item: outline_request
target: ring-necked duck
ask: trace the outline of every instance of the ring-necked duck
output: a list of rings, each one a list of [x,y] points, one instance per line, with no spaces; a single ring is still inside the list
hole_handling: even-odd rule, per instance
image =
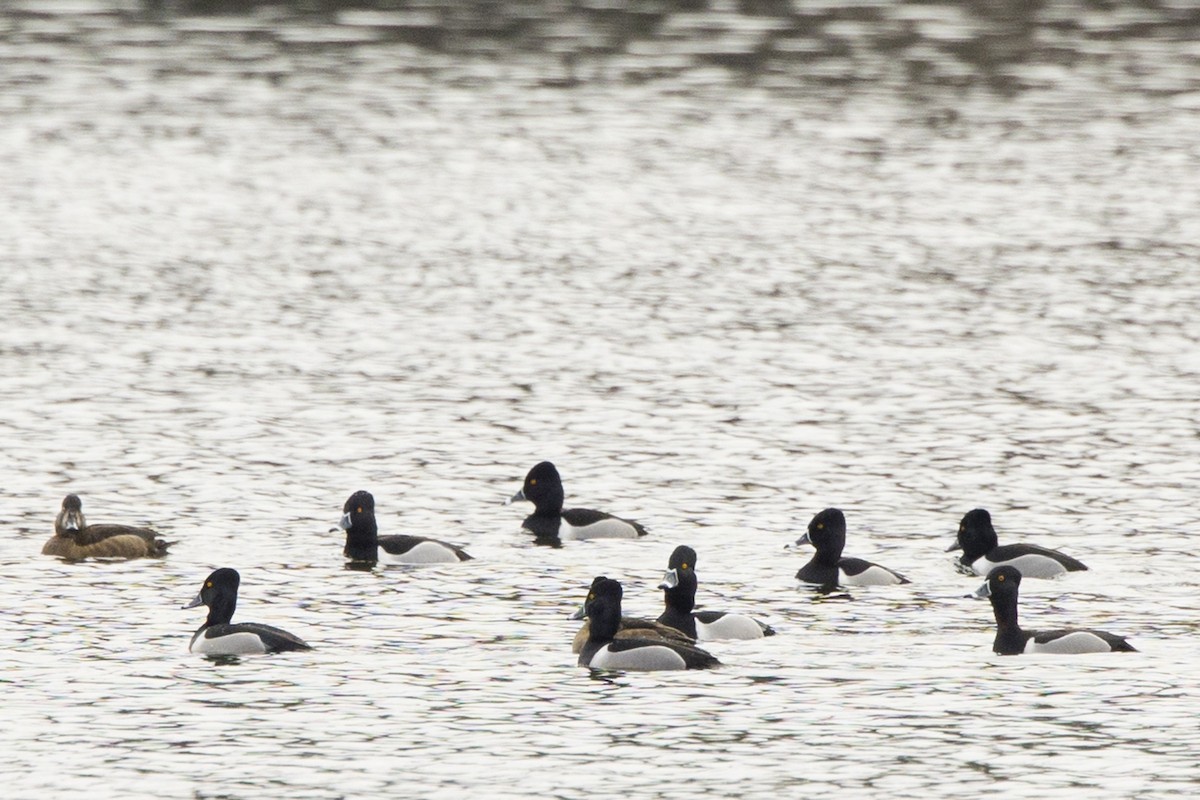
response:
[[[621,639],[615,638],[620,626],[622,587],[616,580],[605,579],[598,582],[589,596],[586,612],[590,620],[590,634],[580,653],[578,664],[594,669],[636,671],[697,669],[719,666],[719,661],[706,651],[688,644],[659,640],[635,638]]]
[[[806,532],[794,545],[810,544],[816,549],[812,559],[796,573],[796,578],[802,582],[832,588],[839,585],[848,586],[890,585],[911,583],[908,579],[896,572],[880,565],[861,559],[841,556],[845,544],[846,524],[843,512],[836,508],[828,508],[815,515],[810,522]]]
[[[957,559],[958,565],[966,571],[979,575],[987,575],[996,567],[1004,565],[1016,567],[1024,577],[1041,578],[1052,578],[1067,572],[1088,570],[1086,566],[1078,560],[1056,551],[1028,544],[1000,545],[988,511],[978,508],[968,512],[962,519],[958,529],[956,542],[948,548],[947,552],[962,550],[964,554]]]
[[[205,604],[209,610],[206,622],[194,633],[189,646],[190,652],[211,655],[247,655],[311,649],[309,645],[294,635],[278,628],[260,623],[230,623],[236,607],[240,576],[233,568],[222,568],[211,573],[194,599],[182,608],[189,609]]]
[[[620,617],[620,625],[615,638],[619,639],[636,638],[673,641],[689,644],[695,644],[695,638],[677,629],[653,620],[637,617],[624,616]],[[572,615],[571,619],[585,619],[587,615],[587,605],[594,597],[595,588],[603,581],[607,580],[607,576],[597,576],[592,582],[585,600],[576,613]],[[590,636],[590,621],[585,621],[577,633],[572,644],[572,653],[579,653]]]
[[[1135,652],[1134,648],[1121,636],[1103,631],[1083,629],[1071,629],[1044,631],[1023,631],[1018,624],[1018,591],[1022,576],[1021,572],[1012,566],[1002,566],[993,569],[985,581],[973,595],[977,598],[990,598],[997,626],[997,632],[993,645],[994,652],[1003,655],[1027,653],[1048,653],[1073,654],[1116,651]]]
[[[696,552],[689,546],[677,546],[670,557],[667,571],[658,587],[664,590],[665,612],[658,617],[658,622],[681,630],[700,641],[707,641],[723,639],[754,639],[776,634],[772,628],[746,615],[712,611],[694,611],[698,580],[695,572]]]
[[[638,523],[620,518],[604,512],[587,509],[564,509],[564,490],[559,473],[551,462],[544,461],[532,468],[527,475],[523,486],[506,504],[526,499],[534,504],[536,510],[523,521],[522,527],[531,531],[540,539],[563,539],[572,540],[602,538],[637,538],[646,534],[646,529]]]
[[[88,525],[84,517],[80,498],[74,494],[68,494],[63,500],[61,509],[55,520],[55,534],[43,547],[42,553],[72,560],[79,560],[87,558],[121,558],[156,557],[164,555],[171,543],[163,540],[153,529],[113,524]]]
[[[436,540],[411,535],[378,535],[378,528],[374,512],[375,504],[373,496],[367,491],[358,491],[350,496],[343,507],[344,513],[337,528],[346,531],[344,555],[352,561],[400,564],[418,564],[451,563],[468,560],[473,558],[459,547]]]

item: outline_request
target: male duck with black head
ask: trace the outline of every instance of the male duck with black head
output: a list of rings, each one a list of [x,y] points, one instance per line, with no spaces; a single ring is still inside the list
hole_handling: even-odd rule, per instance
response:
[[[809,562],[797,572],[796,577],[800,582],[816,585],[824,589],[832,589],[838,586],[861,586],[906,584],[910,582],[906,577],[886,567],[861,559],[842,556],[846,534],[846,523],[844,513],[838,508],[827,508],[815,515],[808,525],[807,532],[796,542],[796,546],[811,544],[816,551]]]
[[[80,560],[88,558],[116,558],[129,559],[143,557],[159,557],[165,555],[171,543],[159,538],[157,532],[151,529],[117,524],[103,524],[89,525],[84,517],[80,498],[74,494],[68,494],[64,499],[59,513],[55,519],[55,534],[43,547],[42,554],[57,556],[69,560]]]
[[[1019,570],[1024,577],[1037,578],[1052,578],[1070,572],[1088,570],[1082,562],[1057,551],[1029,544],[1000,545],[989,512],[981,507],[968,512],[960,522],[955,543],[948,548],[947,552],[962,550],[963,554],[957,560],[960,570],[971,574],[988,575],[998,566],[1011,566]]]
[[[203,605],[209,609],[206,621],[194,634],[189,645],[190,652],[217,656],[262,654],[311,649],[310,645],[294,635],[278,628],[260,623],[231,623],[237,603],[240,575],[234,568],[221,568],[209,574],[194,600],[182,608],[188,609]]]
[[[539,541],[554,542],[565,540],[612,538],[636,539],[647,534],[646,529],[639,523],[614,516],[608,513],[589,509],[564,509],[564,488],[559,474],[553,462],[544,461],[532,468],[526,476],[522,489],[515,493],[505,504],[527,499],[535,505],[535,511],[522,522],[522,527],[534,533]]]
[[[680,642],[686,644],[695,644],[695,637],[687,635],[682,631],[657,621],[640,617],[633,617],[622,615],[618,631],[614,638],[639,638]],[[610,579],[602,575],[594,578],[584,602],[571,618],[577,620],[587,618],[588,605],[594,599],[596,590],[602,582]],[[585,621],[578,631],[572,643],[572,652],[578,654],[586,643],[590,636],[590,621]]]
[[[590,622],[589,637],[579,654],[578,665],[603,670],[642,671],[700,669],[719,666],[720,662],[713,656],[700,648],[685,643],[645,638],[616,638],[620,628],[622,591],[621,584],[611,578],[598,581],[590,594],[586,612]]]
[[[375,500],[368,491],[358,491],[351,495],[344,504],[342,517],[337,528],[346,531],[344,554],[352,562],[402,564],[422,564],[455,563],[473,558],[459,547],[440,541],[423,537],[407,535],[391,535],[379,536],[375,513]]]
[[[658,618],[658,622],[683,631],[700,642],[724,639],[755,639],[773,635],[775,631],[769,626],[745,615],[718,611],[694,611],[698,579],[695,572],[696,552],[689,546],[678,546],[669,558],[668,568],[658,588],[664,589],[665,611]]]
[[[1102,652],[1136,652],[1123,636],[1092,629],[1065,629],[1042,631],[1025,631],[1019,626],[1017,607],[1022,573],[1013,566],[1002,566],[993,569],[973,596],[977,598],[988,598],[992,605],[997,626],[997,632],[993,644],[994,652],[1001,655],[1036,653],[1078,654]]]

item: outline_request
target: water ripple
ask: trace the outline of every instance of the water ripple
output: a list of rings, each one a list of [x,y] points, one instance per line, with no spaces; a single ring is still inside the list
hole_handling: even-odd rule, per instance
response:
[[[1197,782],[1196,595],[1188,533],[1196,527],[1197,225],[1197,13],[1184,3],[978,7],[912,3],[396,4],[308,2],[303,10],[191,0],[151,3],[17,0],[1,15],[0,242],[8,256],[0,289],[0,425],[7,460],[0,565],[6,599],[0,679],[9,688],[0,777],[15,798],[90,793],[219,796],[750,797],[840,791],[926,798],[981,793],[1190,797]],[[631,613],[656,615],[668,554],[683,542],[698,549],[702,607],[751,612],[780,631],[768,640],[709,644],[725,667],[696,675],[595,674],[574,665],[571,613],[594,574],[620,578]],[[1080,555],[1092,571],[1021,587],[1024,624],[1097,626],[1128,634],[1141,652],[1120,657],[1004,658],[991,655],[992,615],[943,551],[964,511],[990,507],[1004,541],[1032,541]],[[541,458],[558,462],[571,504],[609,509],[647,523],[646,540],[539,547],[518,529],[527,508],[500,505]],[[204,659],[185,652],[201,612],[180,610],[213,566],[243,571],[238,617],[292,629],[316,649],[276,657]],[[377,495],[382,532],[432,535],[467,547],[475,561],[424,568],[345,569],[334,524],[346,495],[362,487]],[[67,491],[82,494],[92,520],[152,524],[177,544],[163,561],[67,564],[37,556]],[[807,555],[782,549],[827,505],[847,511],[850,552],[901,570],[914,585],[814,594],[792,580]]]

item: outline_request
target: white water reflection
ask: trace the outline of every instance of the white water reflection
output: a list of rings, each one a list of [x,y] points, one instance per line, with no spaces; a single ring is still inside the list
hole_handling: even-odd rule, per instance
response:
[[[508,5],[492,18],[316,5],[308,17],[265,6],[246,14],[206,14],[202,4],[20,4],[0,17],[6,70],[0,80],[1,424],[5,445],[3,678],[8,683],[0,774],[14,797],[91,793],[215,796],[758,796],[844,790],[927,797],[965,794],[1191,796],[1196,782],[1195,597],[1188,532],[1196,525],[1197,225],[1195,12],[1167,5],[1108,9],[1060,4],[993,20],[956,7],[885,3],[740,14],[725,6],[649,19],[544,16],[512,28]],[[702,604],[753,612],[780,632],[770,639],[712,646],[727,667],[706,674],[593,676],[574,666],[568,617],[595,573],[621,578],[631,612],[654,614],[667,555],[681,542],[698,549]],[[956,575],[943,551],[963,511],[990,508],[1003,541],[1030,540],[1078,554],[1093,571],[1022,589],[1022,621],[1029,626],[1092,625],[1128,634],[1141,654],[1067,659],[992,657],[990,608],[962,598],[979,580]],[[178,609],[215,565],[243,572],[238,618],[278,624],[315,644],[313,653],[213,662],[185,653],[199,616]],[[536,547],[518,528],[525,510],[499,505],[539,459],[559,464],[569,501],[638,518],[652,530],[647,540]],[[477,560],[442,568],[347,571],[333,525],[346,494],[362,487],[376,494],[381,531],[422,533],[465,545]],[[820,598],[792,583],[805,557],[782,549],[826,505],[847,511],[848,551],[896,567],[915,584]],[[65,492],[83,495],[91,520],[155,525],[177,545],[162,562],[66,565],[38,555]]]

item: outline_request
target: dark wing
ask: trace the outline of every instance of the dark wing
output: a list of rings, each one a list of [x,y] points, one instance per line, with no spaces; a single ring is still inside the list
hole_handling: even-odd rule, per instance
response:
[[[643,618],[622,617],[620,628],[616,638],[642,637],[667,641],[676,641],[688,644],[694,643],[695,639],[678,629],[660,622]]]
[[[573,509],[564,509],[561,513],[562,518],[574,527],[584,527],[608,519],[618,519],[634,528],[638,536],[643,536],[647,534],[647,530],[641,524],[634,521],[618,517],[608,513],[590,509],[571,508]]]
[[[268,652],[281,652],[313,649],[308,644],[295,635],[276,627],[259,623],[235,623],[225,626],[213,626],[217,627],[225,627],[228,632],[248,632],[256,634],[263,640]]]
[[[473,558],[462,549],[448,543],[423,537],[404,535],[388,535],[378,537],[378,546],[392,555],[401,556],[408,552],[418,545],[424,542],[433,542],[454,552],[460,561]]]
[[[694,644],[695,640],[677,629],[653,620],[638,618],[622,617],[621,624],[615,638],[620,639],[638,638],[658,640],[662,642],[677,642],[685,644]],[[572,653],[581,653],[590,635],[590,622],[585,622],[578,631],[572,642]]]
[[[912,582],[904,576],[892,570],[881,565],[858,558],[844,557],[838,560],[838,567],[849,576],[856,576],[861,574],[872,568],[878,569],[888,573],[896,577],[901,584]]]
[[[157,541],[158,535],[154,530],[130,526],[111,524],[100,524],[96,525],[88,525],[78,532],[74,537],[77,543],[83,546],[91,545],[116,536],[132,535],[140,538],[152,545]]]
[[[1010,545],[1001,545],[993,549],[986,554],[988,559],[993,562],[1010,561],[1025,555],[1041,555],[1052,559],[1060,563],[1068,571],[1084,571],[1088,569],[1083,563],[1058,551],[1029,544],[1012,544]]]

